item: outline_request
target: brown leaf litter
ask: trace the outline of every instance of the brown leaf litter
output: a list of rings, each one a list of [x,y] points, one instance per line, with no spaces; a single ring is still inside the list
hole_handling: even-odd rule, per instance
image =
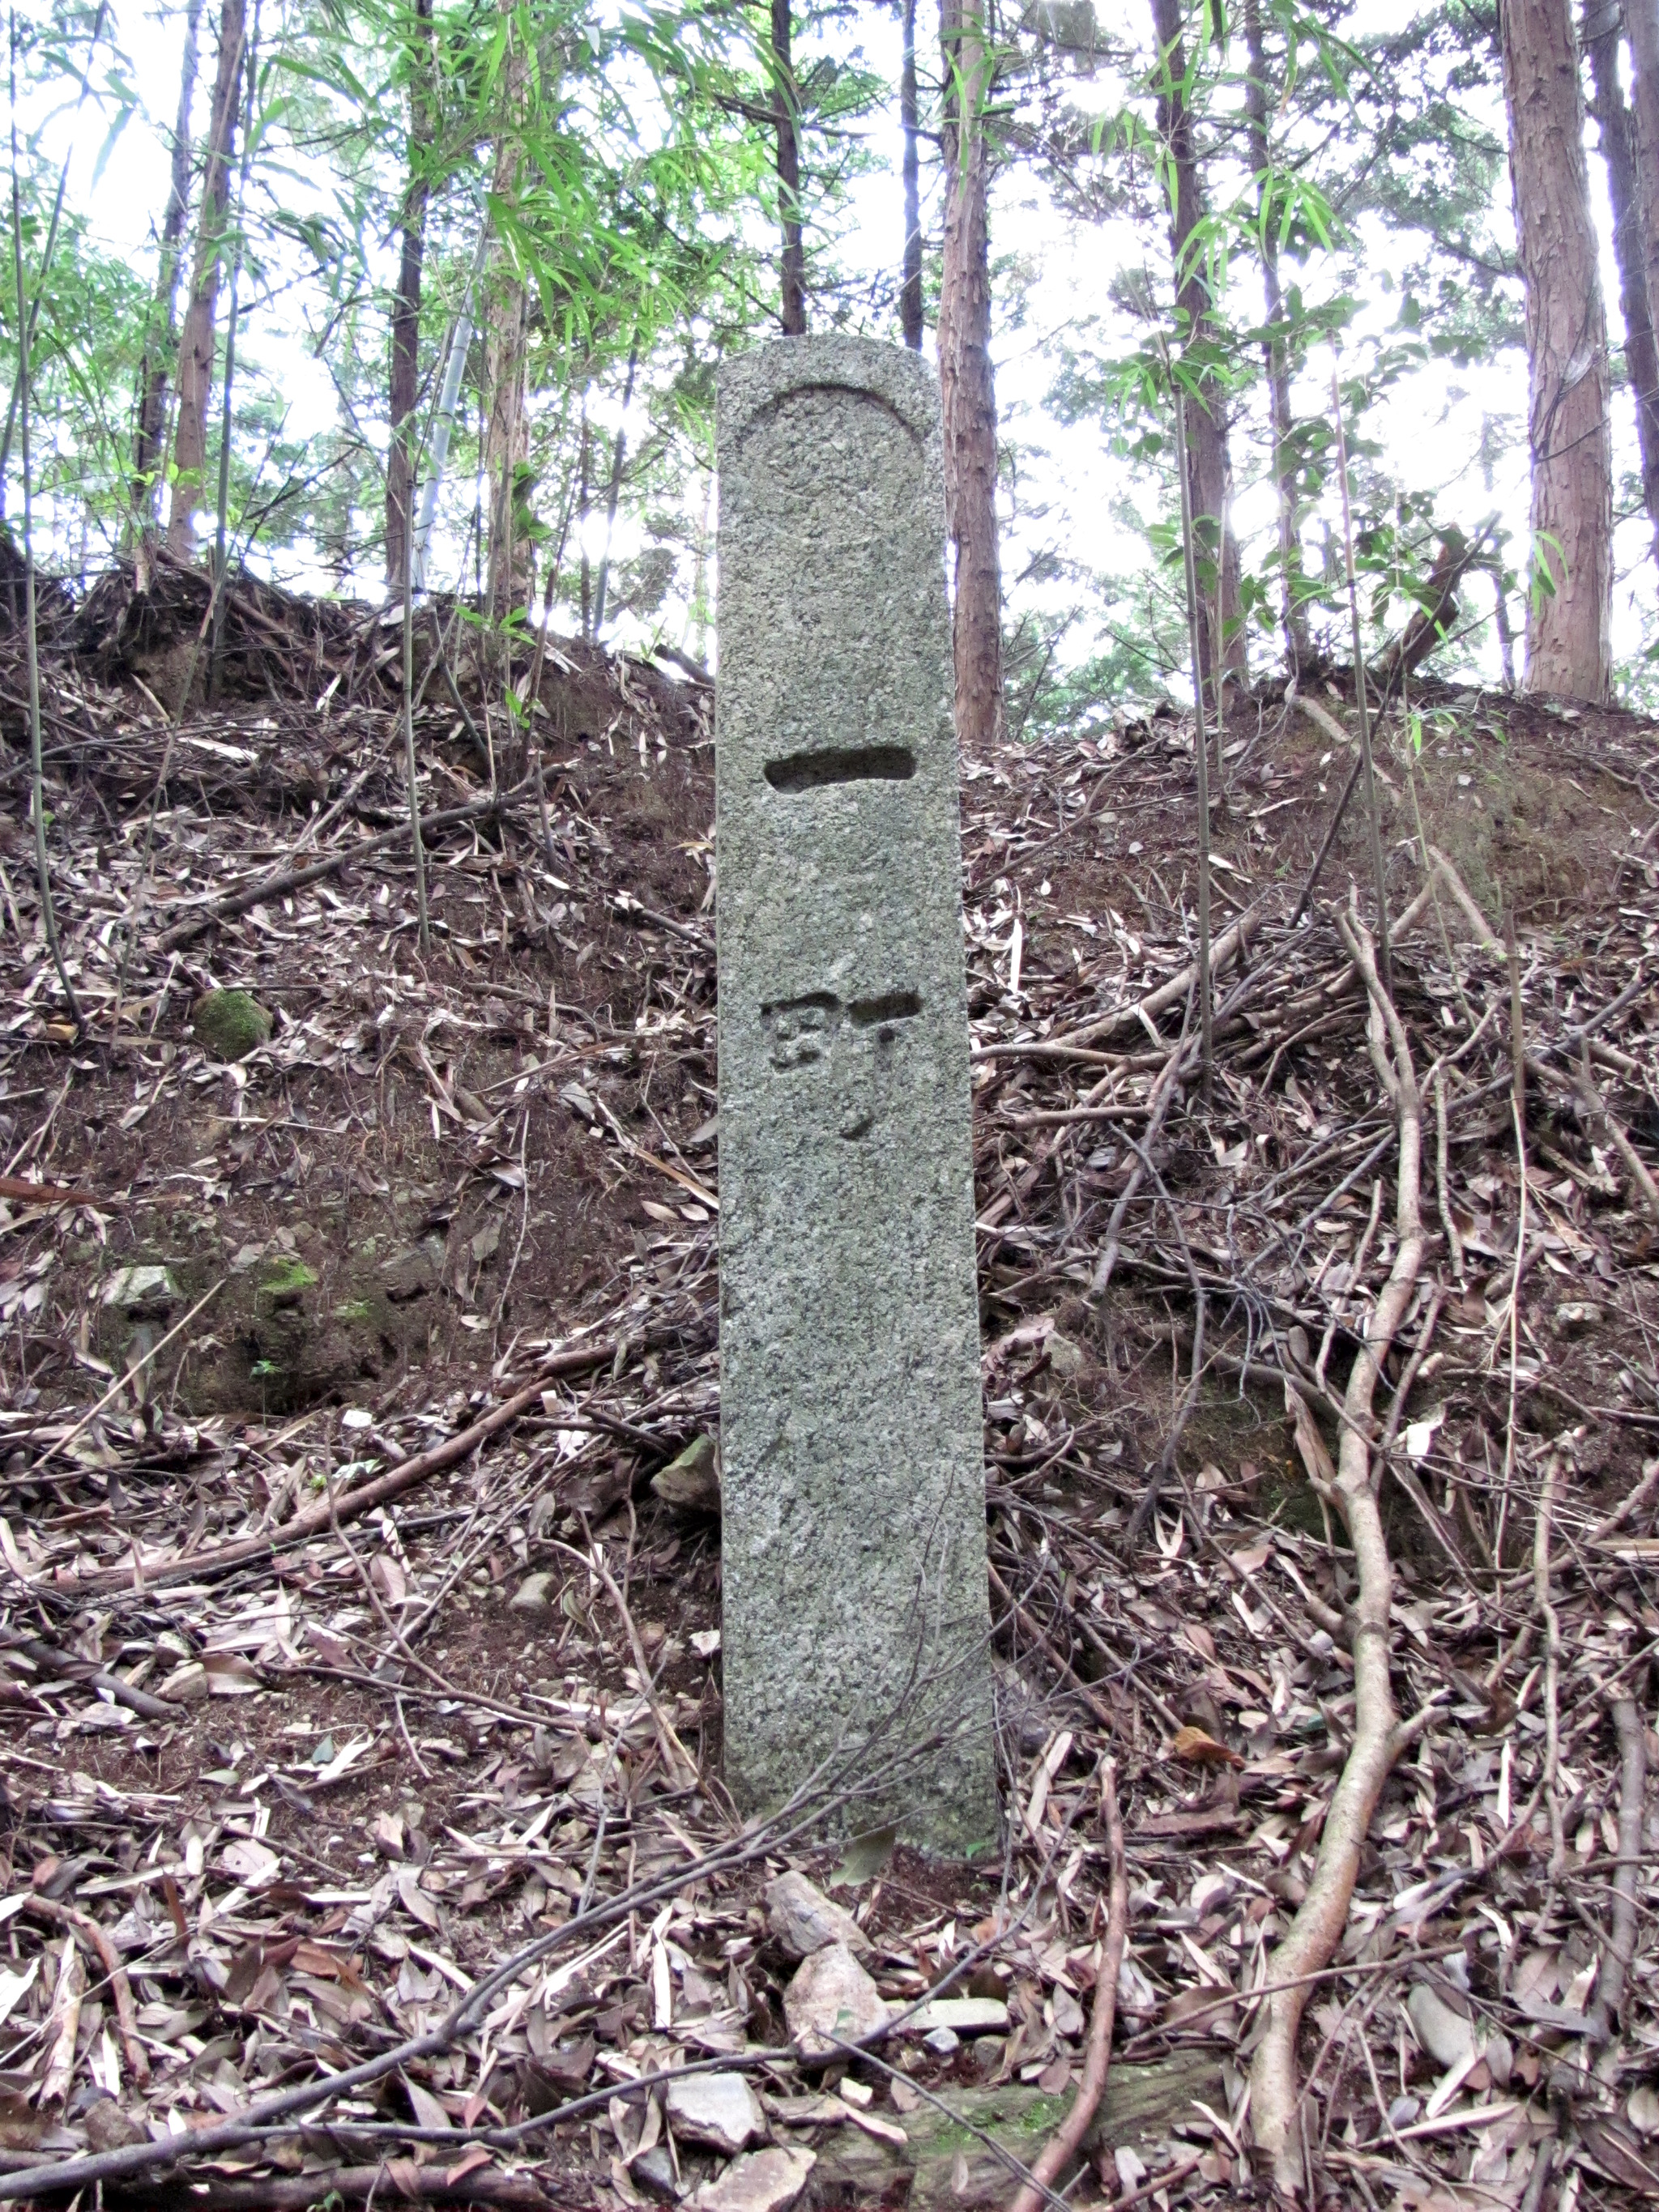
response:
[[[1303,923],[1289,921],[1342,779],[1340,702],[1237,708],[1218,764],[1216,1079],[1207,1107],[1192,1071],[1191,727],[1167,708],[968,764],[963,811],[1004,1843],[994,1863],[940,1868],[878,1838],[839,1862],[802,1821],[744,1829],[720,1792],[718,1522],[712,786],[707,690],[661,669],[555,646],[531,714],[548,815],[541,821],[519,710],[432,624],[418,732],[436,943],[418,957],[384,617],[238,584],[212,707],[188,651],[206,604],[198,577],[166,565],[48,605],[49,841],[66,956],[88,1027],[65,1021],[33,890],[15,641],[0,641],[0,722],[13,749],[0,824],[0,1521],[4,1895],[0,1911],[0,2194],[255,2208],[384,2197],[530,2204],[1009,2203],[1090,2068],[1111,1858],[1103,1814],[1109,1757],[1124,1814],[1127,1927],[1102,2112],[1060,2176],[1071,2203],[1231,2204],[1258,2197],[1247,2085],[1276,1969],[1355,1735],[1354,1560],[1332,1498],[1350,1370],[1395,1261],[1396,1118],[1365,1048],[1366,991],[1339,922],[1360,825],[1344,828]],[[1422,1103],[1424,1264],[1377,1384],[1367,1441],[1392,1567],[1391,1697],[1419,1723],[1381,1790],[1334,1955],[1304,1982],[1295,2141],[1313,2200],[1416,2208],[1632,2203],[1659,2192],[1651,1572],[1659,1546],[1658,1230],[1644,1182],[1659,1164],[1659,763],[1648,725],[1431,688],[1420,757],[1384,726],[1395,994]],[[193,1032],[191,1009],[211,989],[246,991],[272,1018],[267,1041],[223,1061]],[[795,2032],[811,1988],[841,1978],[878,2033],[855,2052]]]

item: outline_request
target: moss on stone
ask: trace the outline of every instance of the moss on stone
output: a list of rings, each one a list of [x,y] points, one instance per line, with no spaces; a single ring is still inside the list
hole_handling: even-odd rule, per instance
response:
[[[273,1026],[272,1017],[249,993],[238,989],[215,989],[198,999],[191,1013],[196,1035],[214,1058],[227,1062],[240,1060],[270,1038]]]
[[[306,1291],[315,1286],[318,1278],[315,1270],[297,1257],[283,1257],[275,1262],[258,1286],[260,1297],[276,1308],[298,1304]]]

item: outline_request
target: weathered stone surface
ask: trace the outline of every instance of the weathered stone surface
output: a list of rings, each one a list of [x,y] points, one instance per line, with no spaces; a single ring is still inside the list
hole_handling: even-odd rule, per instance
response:
[[[765,2114],[748,2082],[741,2074],[719,2072],[690,2075],[669,2082],[665,2094],[665,2114],[678,2136],[732,2155],[744,2150],[750,2142],[766,2135]]]
[[[698,2212],[784,2212],[800,2195],[817,2160],[812,2151],[793,2148],[768,2148],[738,2158],[719,2178],[702,2188],[692,2201]]]
[[[855,1952],[868,1953],[868,1938],[850,1913],[829,1899],[803,1875],[791,1869],[776,1878],[766,1890],[769,1933],[783,1951],[794,1959],[804,1959],[832,1942],[842,1942]]]
[[[531,1612],[545,1612],[550,1610],[552,1601],[551,1592],[555,1578],[550,1571],[538,1571],[528,1576],[521,1583],[508,1602],[511,1607]]]
[[[179,1290],[170,1271],[165,1266],[137,1264],[120,1268],[104,1287],[101,1302],[105,1306],[118,1308],[131,1316],[143,1314],[166,1315],[179,1300]]]
[[[902,2032],[927,2036],[941,2028],[959,2034],[1006,2033],[1010,2024],[1007,2003],[1000,1999],[947,1996],[925,2002],[902,2023]]]
[[[857,1808],[860,1824],[896,1818],[908,1839],[940,1850],[985,1844],[994,1832],[982,1455],[956,752],[951,722],[937,383],[918,356],[866,340],[792,338],[726,364],[720,386],[720,676],[717,714],[724,1662],[727,1779],[746,1807],[777,1804],[827,1759],[879,1735],[882,1759],[937,1737]]]
[[[890,2013],[873,1981],[845,1943],[834,1942],[815,1952],[802,1963],[784,1992],[785,2016],[796,2047],[804,2056],[822,2057],[833,2053],[841,2044],[858,2041],[884,2028]]]

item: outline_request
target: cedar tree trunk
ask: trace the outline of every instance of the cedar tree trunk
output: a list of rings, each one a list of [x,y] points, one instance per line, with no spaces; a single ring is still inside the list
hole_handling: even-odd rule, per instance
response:
[[[1568,0],[1502,0],[1500,12],[1513,198],[1526,299],[1534,562],[1547,570],[1553,589],[1534,588],[1528,610],[1525,687],[1530,691],[1602,702],[1610,692],[1612,474],[1606,327],[1597,274],[1596,242],[1590,214],[1578,56]]]
[[[1222,684],[1229,675],[1243,680],[1247,673],[1247,647],[1241,608],[1238,549],[1228,520],[1231,474],[1224,393],[1218,378],[1204,377],[1196,392],[1184,395],[1183,406],[1199,591],[1200,680],[1219,715]],[[1157,118],[1159,134],[1170,153],[1176,177],[1170,234],[1176,293],[1186,347],[1200,346],[1211,337],[1211,299],[1199,257],[1191,256],[1188,246],[1206,212],[1192,123],[1181,88],[1186,70],[1181,0],[1151,0],[1158,50]]]
[[[938,333],[947,533],[955,550],[953,627],[956,728],[963,755],[982,759],[1002,735],[1004,721],[998,532],[996,410],[991,358],[988,208],[988,156],[983,115],[991,88],[992,62],[984,35],[983,0],[941,0],[941,33],[945,77],[944,152],[946,206]]]
[[[1625,0],[1624,16],[1632,67],[1632,98],[1637,191],[1650,313],[1659,299],[1659,0]]]
[[[174,476],[168,526],[168,544],[175,553],[188,555],[193,543],[193,514],[201,493],[206,456],[207,411],[215,356],[215,310],[228,201],[230,165],[234,150],[245,38],[245,0],[222,0],[216,70],[190,297],[184,321],[178,368],[178,407],[173,452]]]
[[[391,319],[388,398],[392,436],[388,463],[386,536],[387,585],[396,592],[404,587],[416,457],[416,429],[414,418],[418,395],[418,349],[428,191],[424,159],[433,135],[429,88],[432,0],[416,0],[417,49],[411,55],[409,169],[403,210],[399,278]]]
[[[1656,348],[1632,118],[1619,79],[1620,16],[1618,0],[1586,0],[1582,28],[1594,94],[1589,112],[1597,122],[1613,217],[1627,375],[1634,398],[1641,459],[1644,506],[1656,534],[1656,558],[1659,560],[1659,348]]]
[[[799,106],[791,58],[792,22],[789,0],[771,0],[771,39],[774,114],[776,131],[779,212],[782,234],[781,278],[782,334],[787,337],[806,334],[805,276],[800,195]]]
[[[198,31],[203,0],[187,0],[178,115],[173,143],[169,187],[161,229],[157,283],[137,377],[139,398],[132,458],[131,505],[141,533],[154,525],[165,441],[167,394],[177,345],[177,298],[182,243],[189,208],[191,173],[190,126],[198,59]]]
[[[1271,465],[1276,496],[1281,599],[1281,624],[1288,667],[1292,675],[1308,660],[1310,650],[1306,609],[1298,601],[1295,586],[1301,572],[1296,469],[1288,349],[1284,333],[1284,301],[1279,273],[1277,227],[1271,219],[1262,227],[1261,258],[1267,337],[1263,345],[1273,435]],[[1259,198],[1266,195],[1271,161],[1268,121],[1268,86],[1259,0],[1245,0],[1244,19],[1249,60],[1246,96],[1251,160],[1257,176]]]
[[[924,314],[919,174],[919,116],[915,46],[915,0],[902,0],[902,59],[900,93],[903,141],[902,171],[904,228],[900,313],[904,343],[912,349],[922,349]]]
[[[517,471],[528,459],[529,428],[526,386],[528,295],[522,272],[505,250],[497,255],[487,309],[485,343],[485,378],[489,412],[485,437],[484,473],[489,502],[486,606],[493,619],[503,620],[514,606],[526,605],[532,586],[530,538],[514,529]],[[522,161],[521,125],[530,87],[530,59],[514,31],[504,78],[505,118],[496,146],[492,190],[497,200],[511,201],[517,192]]]

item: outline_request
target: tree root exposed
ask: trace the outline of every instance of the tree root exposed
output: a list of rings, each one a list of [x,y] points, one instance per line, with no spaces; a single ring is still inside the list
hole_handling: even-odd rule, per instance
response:
[[[1284,1985],[1267,2001],[1266,2028],[1251,2067],[1250,2109],[1255,2143],[1281,2197],[1297,2198],[1304,2179],[1296,2057],[1297,2036],[1308,1992],[1307,1977],[1328,1965],[1341,1938],[1358,1876],[1361,1849],[1389,1774],[1404,1743],[1389,1681],[1389,1631],[1392,1577],[1369,1442],[1377,1377],[1415,1292],[1425,1248],[1419,1207],[1422,1131],[1420,1102],[1407,1035],[1379,977],[1373,942],[1352,900],[1338,927],[1369,994],[1368,1043],[1380,1079],[1395,1108],[1399,1142],[1395,1254],[1347,1383],[1337,1468],[1328,1491],[1351,1539],[1358,1586],[1352,1630],[1355,1693],[1354,1739],[1328,1812],[1305,1899],[1268,1966],[1269,1979]]]
[[[1077,2094],[1066,2117],[1043,2149],[1015,2198],[1011,2212],[1038,2212],[1047,2196],[1084,2141],[1103,2097],[1109,2065],[1117,1986],[1127,1938],[1128,1904],[1125,1844],[1113,1765],[1108,1763],[1103,1781],[1103,1815],[1107,1831],[1110,1867],[1108,1923],[1096,1980],[1084,2071]]]

